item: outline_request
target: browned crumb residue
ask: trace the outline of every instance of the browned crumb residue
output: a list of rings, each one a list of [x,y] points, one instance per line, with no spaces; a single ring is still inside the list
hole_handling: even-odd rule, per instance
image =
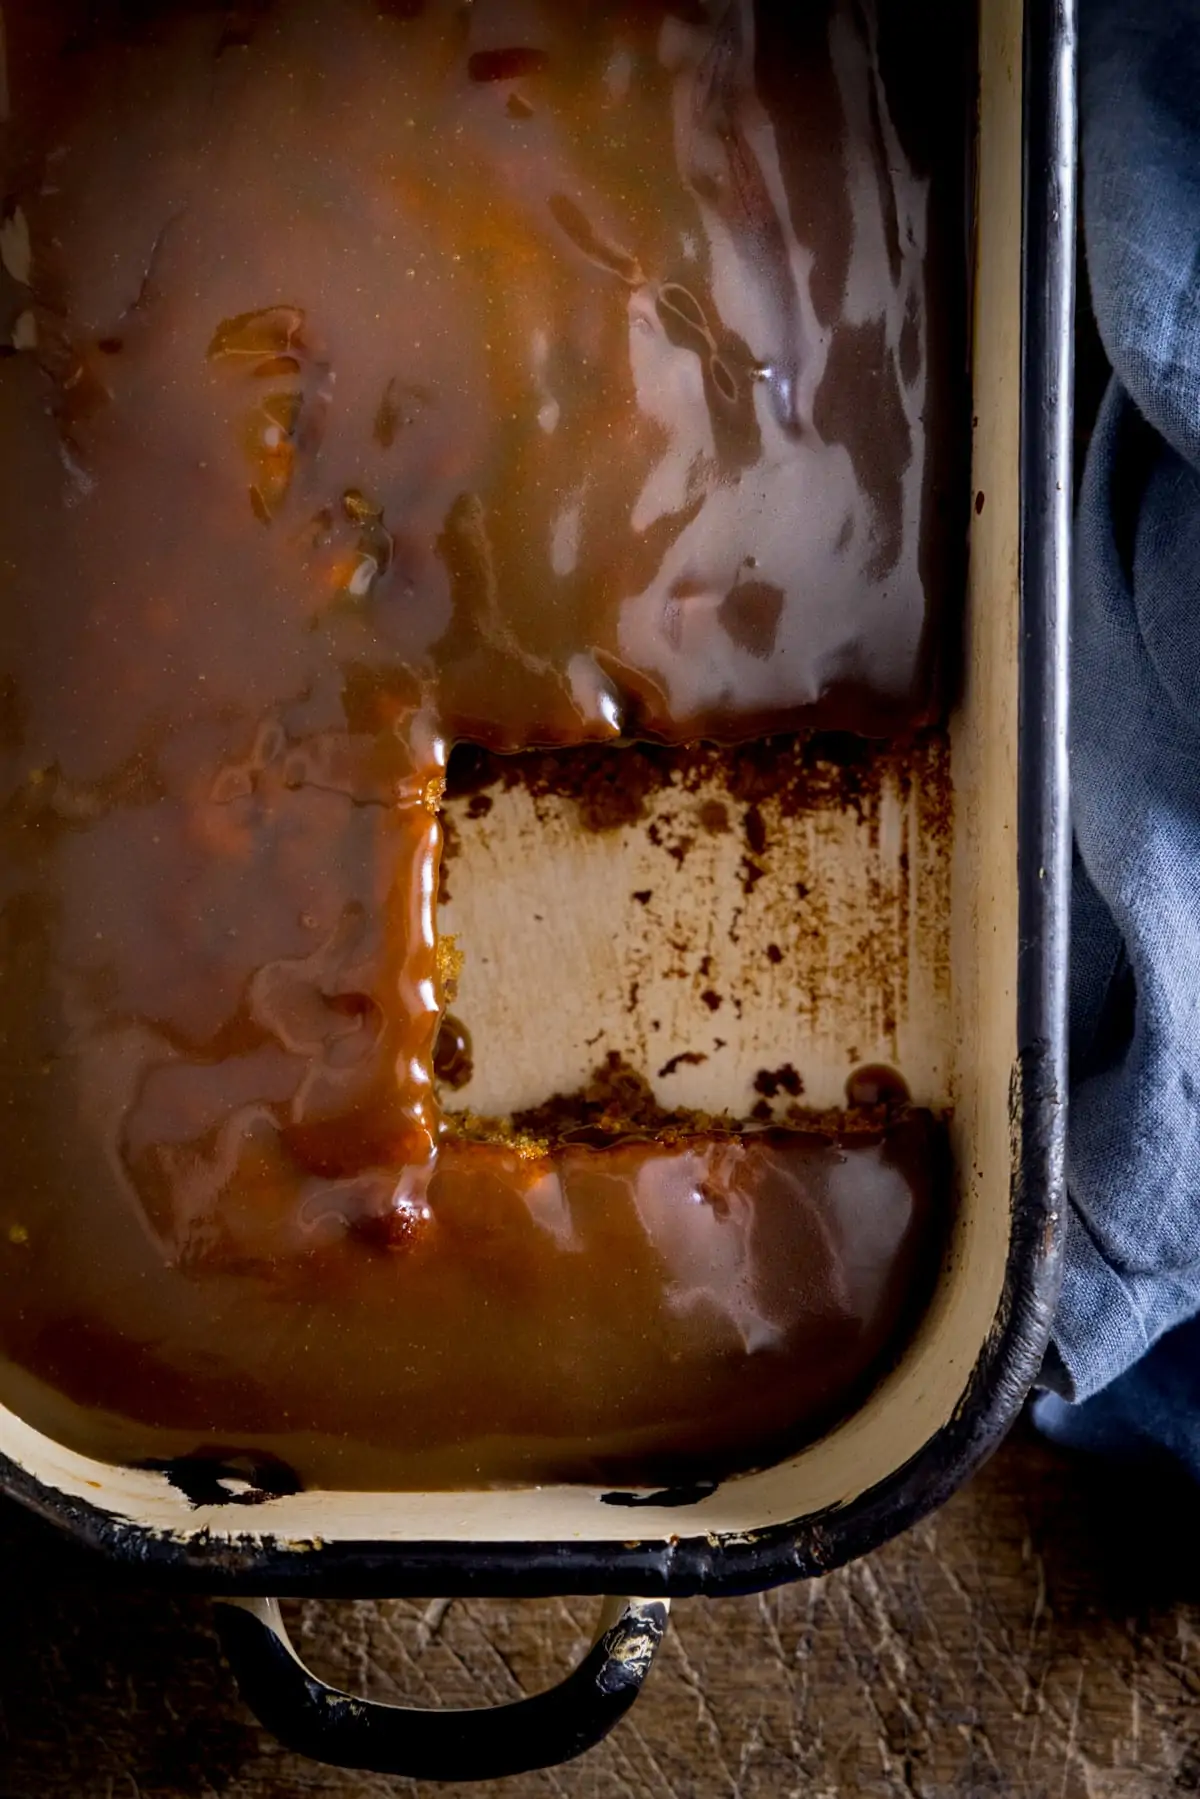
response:
[[[804,1081],[790,1062],[775,1070],[760,1070],[754,1079],[754,1090],[765,1098],[773,1099],[781,1092],[793,1098],[798,1098],[804,1091]]]
[[[452,1004],[455,998],[465,959],[454,934],[446,934],[439,937],[436,946],[436,964],[440,999],[443,1006]]]
[[[485,1118],[473,1113],[453,1114],[446,1121],[454,1135],[471,1140],[504,1143],[518,1148],[524,1155],[546,1154],[553,1146],[569,1142],[602,1146],[623,1140],[644,1139],[667,1144],[700,1136],[726,1137],[740,1134],[757,1123],[842,1136],[880,1131],[910,1109],[892,1096],[878,1104],[851,1105],[846,1109],[816,1110],[792,1101],[781,1115],[761,1098],[746,1121],[727,1114],[661,1106],[649,1082],[621,1053],[612,1050],[583,1089],[573,1094],[556,1096],[509,1119]],[[782,1070],[781,1091],[804,1090],[794,1070]]]
[[[706,799],[695,814],[700,828],[715,834],[732,829],[729,806],[742,806],[741,824],[751,856],[760,857],[768,847],[761,807],[768,800],[788,819],[810,811],[847,808],[861,815],[871,812],[884,782],[894,774],[931,765],[933,743],[944,745],[944,735],[929,731],[884,744],[837,733],[775,736],[736,746],[697,744],[674,748],[648,744],[589,746],[555,752],[502,756],[471,745],[456,746],[449,763],[447,794],[450,799],[471,797],[473,806],[487,789],[524,787],[533,797],[562,797],[575,802],[583,828],[599,833],[638,823],[648,817],[650,799],[668,789],[686,794],[719,783],[729,801]]]
[[[474,1143],[501,1145],[514,1151],[522,1160],[537,1161],[549,1155],[554,1146],[550,1138],[536,1136],[518,1128],[516,1121],[482,1116],[469,1111],[459,1114],[444,1114],[444,1133],[446,1137]]]
[[[727,1114],[712,1114],[690,1110],[664,1108],[657,1100],[648,1079],[618,1051],[610,1051],[584,1088],[573,1094],[555,1096],[537,1107],[513,1116],[512,1124],[519,1131],[550,1140],[610,1142],[617,1138],[633,1136],[651,1137],[662,1140],[699,1133],[731,1136],[738,1130],[737,1122]]]

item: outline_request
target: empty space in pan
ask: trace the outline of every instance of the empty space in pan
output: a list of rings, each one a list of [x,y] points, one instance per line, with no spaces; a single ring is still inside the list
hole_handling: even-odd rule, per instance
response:
[[[864,1067],[896,1070],[916,1104],[941,1110],[949,1103],[951,1066],[950,869],[953,824],[948,741],[932,731],[895,748],[842,737],[770,740],[742,750],[668,752],[634,747],[504,761],[461,754],[451,766],[439,927],[455,943],[459,968],[452,1016],[466,1031],[470,1052],[444,1065],[443,1100],[451,1114],[511,1117],[599,1083],[618,1095],[622,1075],[639,1077],[659,1105],[767,1124],[846,1105],[851,1078]]]

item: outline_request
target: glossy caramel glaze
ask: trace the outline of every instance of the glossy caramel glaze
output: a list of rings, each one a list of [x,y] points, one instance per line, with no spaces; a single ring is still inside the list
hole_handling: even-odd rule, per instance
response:
[[[663,1481],[710,1476],[763,1458],[832,1420],[860,1395],[926,1297],[937,1261],[939,1154],[930,1123],[920,1118],[850,1143],[814,1133],[768,1133],[754,1139],[572,1148],[541,1158],[479,1143],[446,1146],[430,1184],[381,1172],[336,1184],[312,1182],[299,1205],[281,1183],[262,1181],[253,1143],[191,1256],[182,1244],[165,1257],[134,1215],[82,1197],[56,1231],[46,1224],[5,1273],[7,1353],[36,1377],[5,1371],[5,1397],[61,1437],[118,1459],[165,1460],[201,1449],[223,1459],[240,1448],[279,1457],[318,1485],[424,1487],[530,1480]]]
[[[440,778],[455,739],[503,750],[632,736],[731,738],[807,721],[881,735],[930,716],[957,435],[938,418],[953,385],[956,330],[938,330],[940,212],[918,93],[893,117],[878,33],[854,6],[714,4],[285,0],[244,9],[25,1],[9,9],[4,260],[14,353],[1,361],[0,888],[1,1397],[67,1440],[122,1460],[233,1446],[280,1453],[313,1482],[430,1484],[738,1466],[844,1409],[894,1342],[932,1226],[933,1139],[918,1120],[839,1145],[810,1136],[537,1153],[442,1142],[432,1072],[449,971],[434,919]]]

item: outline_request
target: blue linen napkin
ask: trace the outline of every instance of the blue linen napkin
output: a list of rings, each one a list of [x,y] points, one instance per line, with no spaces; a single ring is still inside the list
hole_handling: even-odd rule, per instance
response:
[[[1165,1446],[1200,1476],[1200,1322],[1184,1323],[1200,1310],[1200,0],[1081,0],[1081,84],[1084,230],[1094,311],[1113,374],[1087,457],[1077,520],[1071,754],[1075,843],[1070,1002],[1072,1102],[1068,1147],[1069,1222],[1064,1289],[1043,1380],[1053,1390],[1036,1404],[1037,1423],[1060,1440],[1109,1451]]]

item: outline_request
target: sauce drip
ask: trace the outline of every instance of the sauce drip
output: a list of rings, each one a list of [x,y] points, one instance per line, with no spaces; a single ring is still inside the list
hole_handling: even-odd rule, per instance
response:
[[[7,266],[19,352],[0,361],[0,545],[9,579],[0,617],[0,1137],[4,1158],[0,1398],[70,1443],[127,1461],[222,1448],[277,1454],[318,1484],[449,1485],[512,1479],[639,1478],[739,1466],[835,1417],[887,1359],[936,1252],[937,1133],[911,1115],[872,1132],[574,1148],[447,1141],[433,1091],[470,1053],[448,1019],[453,953],[435,934],[440,797],[454,741],[501,751],[631,738],[732,740],[803,723],[882,736],[933,716],[945,498],[954,485],[953,330],[938,332],[929,131],[906,146],[892,117],[877,26],[847,4],[813,7],[785,65],[777,7],[550,4],[280,0],[230,22],[204,7],[50,4],[10,9]]]
[[[906,1083],[898,1071],[884,1065],[866,1065],[853,1071],[846,1081],[846,1103],[852,1108],[870,1109],[881,1108],[891,1111],[904,1110],[910,1103],[910,1094]]]
[[[437,1080],[445,1087],[453,1091],[468,1085],[473,1074],[473,1053],[470,1033],[462,1022],[451,1015],[445,1015],[440,1026],[434,1052],[434,1070]]]

